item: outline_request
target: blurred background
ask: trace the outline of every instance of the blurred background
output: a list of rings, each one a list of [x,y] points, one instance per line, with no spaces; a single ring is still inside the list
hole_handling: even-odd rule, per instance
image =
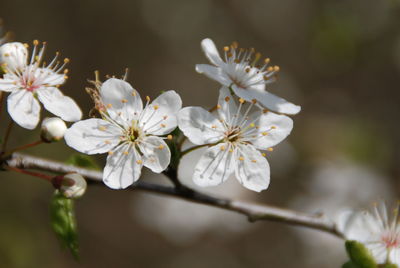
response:
[[[400,2],[396,0],[284,0],[280,1],[264,0],[241,1],[217,0],[190,1],[186,0],[113,0],[34,0],[0,0],[0,13],[7,31],[12,31],[16,41],[30,42],[34,39],[48,42],[47,59],[52,58],[56,51],[71,59],[69,81],[61,89],[76,100],[86,115],[91,107],[91,100],[84,90],[96,69],[102,74],[122,75],[126,67],[130,68],[129,82],[144,95],[155,97],[163,90],[173,89],[180,93],[185,106],[197,105],[212,107],[216,103],[219,85],[194,71],[195,63],[208,63],[200,48],[200,41],[206,37],[212,38],[220,48],[237,40],[242,47],[254,47],[281,68],[278,81],[269,87],[270,91],[302,106],[302,112],[294,117],[295,127],[291,136],[268,156],[271,166],[271,184],[269,189],[259,194],[243,189],[233,178],[221,187],[204,190],[221,196],[266,203],[312,213],[322,211],[331,216],[344,207],[368,207],[372,202],[383,198],[390,201],[399,196],[400,160],[399,120],[400,110]],[[346,261],[343,241],[324,233],[270,222],[249,223],[240,215],[165,197],[139,192],[112,191],[100,186],[90,187],[86,195],[76,203],[82,259],[78,265],[67,252],[62,250],[50,227],[49,206],[52,190],[48,184],[35,178],[2,172],[0,188],[0,267],[299,267],[338,267]],[[74,152],[62,142],[30,149],[31,154],[64,161]],[[15,127],[10,145],[24,144],[38,140],[38,132]],[[193,187],[190,178],[194,162],[199,155],[197,151],[184,159],[180,171],[181,179]],[[141,179],[162,183],[167,179],[145,171]],[[3,110],[0,126],[0,133],[4,133],[8,120]],[[98,161],[102,166],[105,158],[99,157]]]

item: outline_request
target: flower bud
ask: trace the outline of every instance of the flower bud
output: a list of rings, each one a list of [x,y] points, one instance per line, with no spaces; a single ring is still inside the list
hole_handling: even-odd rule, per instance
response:
[[[80,198],[85,193],[87,186],[86,180],[80,174],[76,173],[70,173],[63,176],[57,176],[53,178],[52,182],[54,187],[59,190],[61,194],[65,196],[67,198],[73,199]]]
[[[50,118],[46,118],[42,121],[41,130],[41,137],[43,141],[48,142],[52,142],[61,140],[64,136],[65,133],[67,129],[65,122],[61,119],[57,117],[52,117]]]
[[[19,70],[23,68],[26,64],[27,62],[28,52],[26,47],[24,44],[17,42],[10,42],[0,46],[0,64],[2,65],[4,64],[8,67],[6,68],[14,71],[15,70]]]

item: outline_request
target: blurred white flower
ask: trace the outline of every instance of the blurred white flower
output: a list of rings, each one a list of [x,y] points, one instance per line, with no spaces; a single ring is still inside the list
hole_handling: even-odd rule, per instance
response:
[[[186,107],[178,113],[179,127],[192,143],[199,145],[210,145],[197,164],[194,171],[193,180],[198,186],[216,186],[226,181],[231,174],[235,173],[236,177],[243,186],[251,190],[258,192],[268,187],[270,179],[269,165],[264,155],[258,150],[272,150],[271,146],[278,144],[290,134],[294,122],[288,117],[263,110],[256,106],[256,101],[247,104],[241,97],[238,105],[227,87],[221,87],[218,105],[218,118],[201,107]]]
[[[206,64],[200,64],[196,65],[196,71],[204,74],[208,77],[217,81],[224,86],[232,88],[236,95],[248,101],[255,99],[264,107],[279,113],[290,114],[297,114],[301,110],[300,106],[295,105],[277,96],[265,91],[266,85],[273,82],[275,73],[279,71],[279,66],[268,66],[270,60],[268,58],[264,60],[264,65],[260,67],[256,66],[261,57],[261,53],[255,53],[254,49],[245,50],[238,47],[237,43],[224,47],[225,56],[225,60],[222,59],[213,41],[209,38],[202,40],[201,45],[206,56],[214,66]]]
[[[57,117],[52,117],[50,118],[46,118],[42,121],[41,130],[41,137],[45,142],[49,142],[58,141],[62,139],[67,129],[65,122],[61,119]]]
[[[45,48],[45,43],[39,50],[38,46],[39,42],[35,40],[32,54],[30,62],[28,64],[28,54],[24,45],[20,43],[6,43],[0,47],[1,60],[2,60],[5,73],[2,79],[0,79],[0,91],[10,92],[7,101],[8,112],[14,121],[21,126],[28,129],[34,129],[38,124],[40,117],[40,101],[48,111],[60,117],[66,121],[76,121],[80,119],[82,115],[81,110],[71,98],[64,96],[58,87],[64,83],[67,78],[66,74],[67,70],[60,74],[66,64],[70,60],[65,59],[63,65],[59,66],[59,62],[57,62],[58,53],[48,66],[41,66]]]
[[[380,264],[392,263],[400,266],[400,232],[399,207],[395,207],[393,215],[388,211],[384,202],[378,204],[374,204],[372,212],[366,211],[349,211],[343,212],[338,225],[347,240],[354,240],[363,244],[370,252],[377,263]]]
[[[166,169],[170,161],[171,152],[161,136],[169,133],[177,127],[176,113],[181,109],[182,103],[181,99],[175,91],[168,91],[162,94],[149,105],[150,98],[146,96],[147,102],[143,110],[143,104],[138,92],[128,83],[119,79],[111,78],[102,84],[100,90],[101,100],[107,109],[101,112],[103,119],[92,118],[75,123],[65,134],[65,140],[68,145],[76,150],[86,154],[96,154],[108,152],[107,162],[103,174],[103,181],[109,187],[115,189],[126,188],[139,179],[143,164],[154,172],[159,173]]]
[[[375,170],[369,167],[355,163],[345,158],[339,157],[331,161],[324,161],[316,163],[314,171],[309,181],[305,181],[304,190],[302,194],[299,193],[291,202],[289,206],[299,210],[311,213],[323,213],[332,218],[336,218],[339,212],[344,208],[355,207],[363,205],[381,196],[389,198],[394,195],[389,184],[389,179]],[[293,230],[300,240],[303,245],[302,250],[305,257],[307,267],[338,267],[348,260],[344,247],[343,240],[326,233],[311,230],[294,228]],[[327,249],[325,254],[314,254],[322,247]],[[327,259],[335,260],[327,264]]]

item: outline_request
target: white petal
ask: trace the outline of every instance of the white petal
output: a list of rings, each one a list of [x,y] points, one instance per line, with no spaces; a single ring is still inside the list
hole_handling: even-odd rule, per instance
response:
[[[28,54],[27,48],[21,43],[19,42],[10,42],[0,46],[0,64],[6,64],[6,68],[14,73],[16,70],[20,70],[26,66]]]
[[[229,77],[223,70],[222,68],[213,66],[206,64],[197,64],[196,67],[196,71],[201,74],[205,74],[208,78],[218,81],[220,83],[225,86],[229,86],[232,84],[232,80]]]
[[[142,115],[139,123],[140,127],[142,127],[145,132],[154,135],[164,135],[169,133],[174,130],[177,126],[177,112],[181,109],[182,105],[182,101],[179,95],[175,91],[171,90],[166,92],[165,92],[156,98],[151,104],[147,106]]]
[[[239,145],[235,151],[235,173],[236,177],[241,184],[245,187],[251,190],[258,192],[268,188],[270,180],[270,169],[269,165],[267,161],[260,152],[250,145]]]
[[[34,129],[37,125],[39,121],[40,117],[40,103],[36,100],[31,92],[24,90],[19,90],[12,93],[8,96],[7,101],[8,112],[14,121],[19,125],[24,128],[29,129]]]
[[[154,172],[156,173],[160,173],[165,170],[168,166],[170,162],[171,154],[169,148],[165,142],[161,138],[153,136],[145,137],[139,145],[140,150],[143,155],[143,164]]]
[[[201,45],[202,49],[206,56],[212,64],[218,66],[223,62],[216,47],[214,43],[211,39],[207,38],[202,40]]]
[[[68,146],[69,146],[80,152],[87,154],[96,154],[108,152],[120,143],[120,136],[123,134],[120,128],[104,120],[100,119],[91,119],[83,120],[73,124],[66,132],[64,138]]]
[[[35,73],[35,76],[39,78],[38,81],[41,83],[39,84],[44,84],[50,86],[55,86],[64,84],[66,80],[65,77],[67,77],[63,74],[59,74],[50,69],[46,68],[38,68]]]
[[[18,85],[16,85],[16,83],[18,80],[18,78],[12,75],[4,74],[3,79],[0,79],[0,91],[9,92],[10,92],[14,91],[18,89]]]
[[[220,107],[220,109],[218,109],[218,113],[221,119],[222,119],[226,122],[232,122],[233,117],[237,116],[238,106],[234,98],[230,92],[230,89],[226,87],[221,87],[219,95],[218,104]]]
[[[105,184],[109,187],[113,189],[122,189],[126,188],[131,185],[138,180],[141,174],[142,162],[140,155],[136,151],[132,146],[127,144],[124,144],[117,147],[113,153],[108,155],[106,165],[103,172],[103,180]]]
[[[206,144],[211,144],[217,142],[223,138],[224,128],[220,121],[216,118],[209,112],[202,108],[198,107],[186,107],[181,110],[178,114],[178,118],[179,126],[180,130],[188,137],[191,142],[197,145]]]
[[[270,112],[264,113],[262,111],[251,114],[249,122],[253,121],[252,118],[260,118],[254,122],[258,129],[251,133],[251,137],[250,138],[253,145],[258,149],[265,150],[279,143],[287,137],[291,133],[293,126],[293,120],[285,115],[280,115]],[[258,138],[252,139],[255,135]]]
[[[112,118],[118,122],[122,123],[129,122],[137,117],[141,112],[143,108],[143,104],[139,94],[130,84],[123,80],[114,78],[110,78],[102,84],[100,91],[101,96],[102,100],[106,106],[109,114]]]
[[[394,248],[396,249],[392,249],[390,253],[389,259],[391,263],[395,264],[400,267],[400,248]]]
[[[233,173],[234,169],[233,163],[234,155],[233,153],[229,152],[229,143],[221,143],[207,149],[200,159],[195,168],[193,179],[196,184],[203,187],[211,186],[215,186],[220,184],[227,180],[229,176]]]
[[[279,97],[266,91],[262,92],[255,90],[245,90],[238,87],[232,84],[232,88],[236,95],[250,102],[252,99],[256,99],[260,104],[266,108],[279,113],[287,114],[291,114],[293,115],[299,113],[301,109],[301,107],[291,103],[282,98]]]
[[[36,91],[39,99],[42,103],[44,105],[45,109],[54,114],[62,118],[63,120],[72,122],[80,120],[82,116],[82,113],[79,107],[72,98],[63,95],[59,89],[55,87],[42,87]]]

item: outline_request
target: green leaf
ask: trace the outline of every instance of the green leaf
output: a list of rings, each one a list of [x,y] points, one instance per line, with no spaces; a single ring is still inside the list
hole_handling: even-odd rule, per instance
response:
[[[385,264],[378,267],[387,268],[398,268],[398,266],[394,264]]]
[[[361,267],[357,265],[350,261],[346,262],[348,263],[343,264],[342,268],[359,268]]]
[[[376,268],[377,266],[376,262],[375,261],[371,255],[368,249],[364,247],[364,245],[356,241],[346,241],[345,244],[346,249],[349,257],[350,257],[351,261],[353,267],[362,268]],[[348,267],[352,267],[352,266],[348,266]]]
[[[73,165],[79,167],[91,169],[96,170],[100,170],[100,168],[96,161],[90,156],[82,154],[74,154],[70,156],[66,162],[68,164]]]
[[[51,222],[52,228],[56,235],[60,241],[63,247],[69,249],[72,254],[77,261],[79,258],[78,252],[79,250],[78,238],[76,221],[74,213],[74,200],[66,198],[57,191],[56,191],[52,199],[50,207],[51,218]]]

